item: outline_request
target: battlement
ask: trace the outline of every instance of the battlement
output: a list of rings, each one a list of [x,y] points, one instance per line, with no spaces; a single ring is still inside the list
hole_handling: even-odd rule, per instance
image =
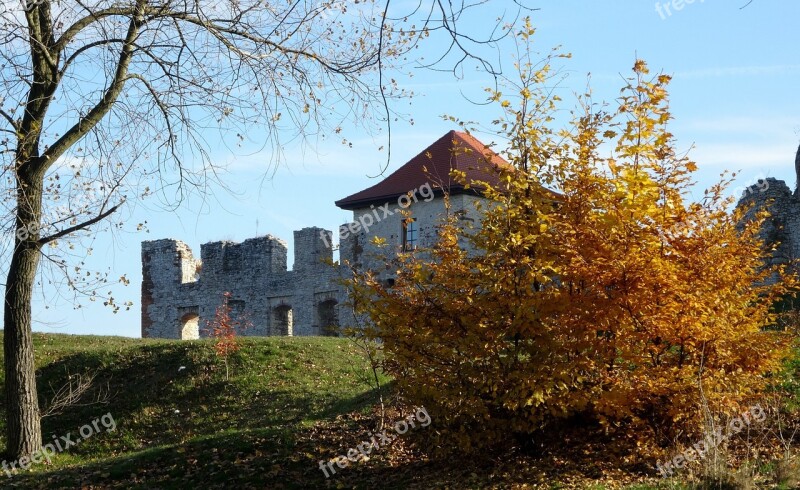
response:
[[[201,280],[214,280],[219,277],[238,273],[246,270],[251,274],[278,274],[287,272],[287,247],[285,241],[270,235],[252,238],[239,243],[228,241],[212,242],[201,245],[201,255],[202,265]]]
[[[322,267],[326,267],[326,262],[331,262],[333,257],[332,250],[332,232],[318,227],[308,227],[294,232],[294,263],[293,270],[297,271],[309,269],[316,270]]]
[[[156,280],[160,285],[194,282],[197,278],[198,261],[194,258],[191,248],[183,241],[168,239],[148,241],[142,241],[142,255],[143,273],[152,270],[158,270],[164,272],[154,276],[150,275],[151,279]]]
[[[200,259],[196,259],[188,245],[178,240],[166,239],[142,242],[142,336],[162,338],[197,338],[207,336],[207,323],[213,318],[225,292],[231,292],[229,303],[233,314],[251,325],[238,333],[242,335],[318,335],[327,333],[339,317],[338,308],[344,302],[345,294],[338,282],[340,270],[329,263],[332,259],[331,232],[322,228],[310,227],[294,232],[294,248],[295,258],[293,270],[287,270],[287,242],[271,235],[248,239],[240,243],[229,241],[212,242],[201,245]]]

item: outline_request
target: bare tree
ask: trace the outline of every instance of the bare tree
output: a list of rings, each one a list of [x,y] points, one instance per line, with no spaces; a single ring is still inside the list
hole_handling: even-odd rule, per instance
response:
[[[265,147],[279,151],[279,139],[337,134],[344,120],[369,120],[372,127],[391,124],[390,100],[408,95],[387,76],[389,70],[413,61],[418,42],[433,37],[442,49],[439,61],[421,64],[458,71],[468,64],[495,74],[497,51],[478,53],[505,35],[503,14],[497,16],[497,5],[484,5],[483,18],[497,18],[484,37],[458,30],[464,16],[487,2],[427,0],[391,6],[390,1],[276,0],[5,0],[0,9],[0,149],[6,193],[8,262],[4,312],[4,360],[8,458],[28,456],[41,446],[40,414],[35,381],[31,301],[41,260],[65,272],[74,271],[61,245],[76,236],[90,236],[91,225],[118,226],[106,220],[125,203],[156,193],[166,205],[177,205],[188,192],[216,183],[217,169],[209,156],[210,146],[244,139],[246,134],[264,141]],[[67,279],[68,286],[79,287],[74,274]]]

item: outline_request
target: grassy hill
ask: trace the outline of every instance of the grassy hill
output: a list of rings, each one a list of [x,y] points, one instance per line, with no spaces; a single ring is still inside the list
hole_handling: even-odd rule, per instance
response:
[[[137,489],[169,488],[422,488],[626,488],[630,490],[696,488],[682,484],[682,475],[668,481],[652,477],[652,468],[624,464],[603,441],[587,441],[585,426],[539,435],[524,450],[517,446],[502,454],[481,454],[469,459],[436,457],[430,448],[437,443],[435,422],[423,430],[418,428],[370,455],[369,460],[341,469],[326,479],[318,463],[346,453],[374,432],[376,394],[367,362],[351,341],[333,338],[242,338],[242,349],[230,359],[230,379],[225,381],[225,366],[215,355],[210,341],[170,341],[111,337],[34,334],[40,402],[46,409],[55,391],[77,374],[94,373],[93,389],[78,404],[43,419],[44,443],[62,441],[66,435],[74,441],[88,427],[87,438],[57,454],[50,463],[43,462],[9,477],[0,469],[0,488],[132,488]],[[386,419],[399,421],[405,409],[392,408]],[[5,415],[0,413],[0,445],[4,445]],[[791,369],[796,373],[800,366],[796,360]],[[100,395],[106,403],[92,403]],[[770,488],[798,488],[778,484]]]
[[[184,488],[199,485],[209,488],[264,488],[271,480],[287,488],[304,486],[303,482],[324,486],[325,478],[317,465],[325,454],[298,454],[297,437],[301,431],[310,431],[315,422],[332,419],[341,414],[368,412],[375,397],[367,380],[368,366],[354,345],[346,340],[329,338],[244,338],[242,350],[231,357],[231,379],[225,382],[223,363],[215,357],[209,341],[178,342],[109,337],[35,334],[35,343],[40,399],[49,400],[72,374],[96,372],[93,391],[83,398],[88,402],[98,393],[108,392],[108,403],[71,407],[60,414],[43,418],[44,442],[72,433],[75,440],[81,427],[105,415],[109,428],[112,417],[117,429],[111,432],[101,423],[91,436],[57,455],[51,464],[38,464],[9,478],[0,471],[0,486],[7,488]],[[294,471],[296,479],[285,478]]]

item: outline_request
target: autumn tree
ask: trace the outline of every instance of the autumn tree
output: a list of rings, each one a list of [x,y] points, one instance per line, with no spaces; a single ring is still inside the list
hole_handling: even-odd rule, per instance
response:
[[[395,117],[389,102],[406,94],[387,70],[416,63],[415,48],[426,38],[438,39],[448,69],[469,63],[494,72],[490,52],[480,50],[498,40],[490,29],[486,38],[459,29],[461,16],[484,2],[468,4],[429,0],[398,5],[388,0],[360,2],[323,0],[272,1],[140,0],[10,0],[0,6],[0,151],[6,191],[3,202],[7,211],[8,262],[4,312],[4,355],[8,458],[30,455],[41,443],[31,330],[31,299],[41,260],[68,274],[65,285],[76,287],[85,271],[76,274],[67,254],[77,237],[91,236],[91,225],[118,227],[124,219],[107,220],[124,205],[155,193],[166,207],[176,206],[189,191],[205,192],[221,170],[211,161],[210,150],[217,144],[232,148],[249,136],[280,155],[280,140],[338,135],[345,120],[366,121],[367,128],[384,127]]]
[[[207,321],[206,330],[207,335],[213,339],[213,346],[216,357],[222,359],[225,367],[225,379],[229,381],[229,359],[230,355],[238,351],[241,347],[238,336],[245,330],[252,326],[251,322],[247,319],[244,312],[238,312],[234,313],[232,308],[229,303],[231,296],[231,292],[224,292],[222,302],[215,310],[215,314],[213,319]]]
[[[733,413],[764,387],[766,374],[778,368],[786,347],[784,333],[767,328],[774,320],[770,305],[795,284],[781,266],[768,266],[758,231],[765,214],[743,223],[741,212],[729,213],[732,198],[724,197],[725,181],[711,187],[697,202],[689,199],[695,163],[677,151],[673,135],[669,132],[668,75],[651,76],[644,61],[637,61],[619,99],[611,106],[594,103],[590,94],[580,97],[571,126],[562,130],[554,127],[558,98],[553,95],[552,56],[542,64],[525,57],[519,62],[520,78],[503,92],[491,90],[491,99],[504,111],[496,126],[508,149],[502,153],[510,165],[498,170],[497,183],[464,183],[482,187],[486,201],[480,229],[471,230],[452,217],[444,220],[437,244],[430,249],[401,254],[394,263],[396,278],[391,287],[370,271],[356,271],[352,284],[355,306],[370,320],[366,335],[383,341],[387,368],[414,403],[425,405],[458,445],[468,448],[508,439],[511,434],[530,434],[559,420],[580,416],[647,447],[670,442],[675,435],[694,436],[703,422],[697,411],[704,396],[711,406]],[[533,30],[521,33],[524,44]]]

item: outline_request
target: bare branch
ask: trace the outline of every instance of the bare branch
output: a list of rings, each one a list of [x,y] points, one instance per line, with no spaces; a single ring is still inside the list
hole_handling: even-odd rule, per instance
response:
[[[60,70],[60,74],[62,77],[74,60],[79,56],[90,49],[116,43],[121,44],[125,44],[125,39],[111,38],[113,39],[103,39],[83,45],[69,56],[63,64],[62,68]]]
[[[64,31],[64,32],[55,44],[54,48],[59,52],[63,51],[65,48],[80,32],[93,23],[105,18],[115,16],[121,16],[125,17],[133,15],[135,9],[131,8],[119,8],[115,7],[100,10],[96,12],[91,12],[77,21]]]
[[[68,375],[68,381],[60,387],[56,389],[51,386],[53,394],[49,402],[46,404],[47,408],[41,411],[41,418],[60,414],[66,409],[72,407],[89,406],[97,404],[107,404],[110,398],[107,385],[105,390],[100,389],[90,402],[80,403],[85,394],[92,388],[97,373],[91,372],[86,374]]]
[[[41,162],[47,167],[56,161],[64,152],[87,134],[110,110],[122,91],[126,78],[129,65],[134,52],[134,43],[144,18],[143,13],[147,0],[136,0],[136,9],[130,21],[126,38],[118,60],[114,78],[101,99],[94,107],[49,148],[44,153]]]
[[[115,212],[123,203],[119,203],[111,208],[99,214],[93,218],[50,235],[39,239],[38,244],[43,245],[65,236],[86,228],[104,219]]]
[[[9,124],[14,130],[15,131],[8,131],[14,133],[18,130],[18,126],[16,121],[15,121],[11,115],[4,110],[0,109],[0,116],[2,116]]]

